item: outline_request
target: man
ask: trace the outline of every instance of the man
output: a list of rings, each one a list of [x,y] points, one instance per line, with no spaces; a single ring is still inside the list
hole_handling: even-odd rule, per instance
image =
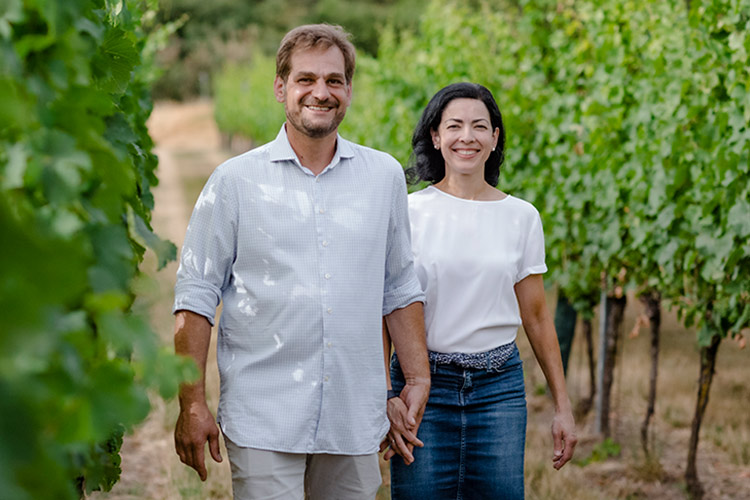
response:
[[[274,141],[224,163],[212,174],[198,199],[185,238],[175,292],[175,351],[194,357],[203,374],[216,307],[223,300],[217,351],[221,385],[218,419],[229,452],[235,499],[276,498],[284,499],[373,498],[381,481],[377,458],[378,445],[389,429],[386,413],[386,383],[381,332],[383,316],[409,381],[399,396],[400,420],[408,442],[398,442],[399,451],[408,456],[429,390],[429,370],[425,346],[421,289],[412,266],[405,183],[400,165],[389,155],[345,141],[336,133],[353,95],[354,49],[343,29],[327,25],[306,25],[287,33],[278,51],[274,93],[284,106],[287,120]],[[182,386],[175,440],[178,456],[205,480],[204,448],[207,441],[213,460],[220,461],[217,426],[206,404],[203,377],[195,384]]]

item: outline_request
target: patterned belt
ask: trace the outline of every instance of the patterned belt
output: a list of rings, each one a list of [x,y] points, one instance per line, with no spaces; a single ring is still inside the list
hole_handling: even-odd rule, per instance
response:
[[[464,368],[480,369],[490,371],[499,371],[502,366],[511,358],[516,349],[515,342],[511,342],[488,351],[476,353],[444,353],[428,351],[429,359],[431,363],[440,364],[449,364]]]

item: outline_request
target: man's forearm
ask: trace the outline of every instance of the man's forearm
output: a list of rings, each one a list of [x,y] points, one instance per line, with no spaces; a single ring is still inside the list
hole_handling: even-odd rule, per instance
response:
[[[205,395],[205,371],[211,333],[211,325],[205,317],[189,311],[181,310],[176,315],[174,342],[176,354],[188,356],[194,359],[200,371],[200,379],[193,384],[181,384],[179,397],[180,411],[175,427],[175,449],[182,462],[196,470],[202,481],[206,481],[207,473],[204,456],[205,445],[208,441],[211,456],[217,463],[222,461],[219,445],[220,432],[213,416],[207,406]]]
[[[429,385],[429,366],[427,354],[423,307],[422,302],[415,302],[403,308],[395,310],[386,317],[387,326],[403,373],[407,383],[421,382],[426,381]]]
[[[182,408],[194,402],[205,402],[205,372],[211,333],[211,325],[205,317],[187,310],[181,310],[176,313],[175,321],[174,344],[176,354],[190,357],[194,359],[201,375],[198,380],[191,384],[182,384],[179,393],[179,400]]]

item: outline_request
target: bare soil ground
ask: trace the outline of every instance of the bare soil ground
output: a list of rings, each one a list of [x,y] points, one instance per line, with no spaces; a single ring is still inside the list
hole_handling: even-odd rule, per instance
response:
[[[528,499],[646,499],[675,500],[687,498],[683,478],[691,420],[694,410],[698,369],[698,353],[693,332],[686,332],[669,313],[663,324],[662,354],[656,414],[652,424],[653,454],[657,461],[646,461],[640,449],[639,427],[645,412],[649,364],[647,332],[635,338],[623,337],[615,375],[612,418],[613,438],[622,447],[619,455],[582,464],[570,464],[556,472],[551,467],[552,444],[549,429],[552,411],[551,402],[544,389],[544,379],[523,336],[518,337],[526,368],[529,414],[526,466]],[[156,232],[180,246],[192,207],[203,183],[212,170],[232,153],[224,149],[213,119],[213,108],[208,100],[190,103],[157,103],[148,125],[157,146],[160,185],[154,189],[156,203],[153,222]],[[726,500],[750,499],[750,389],[747,384],[750,373],[750,354],[729,340],[720,347],[717,373],[701,437],[698,464],[707,499]],[[177,403],[153,397],[150,417],[125,439],[122,454],[122,478],[110,493],[92,493],[91,499],[231,499],[230,473],[227,461],[216,465],[209,459],[209,480],[201,484],[196,474],[181,464],[174,451],[172,433],[177,414]],[[153,324],[166,345],[171,345],[172,329],[171,304],[176,262],[157,272],[152,257],[144,263],[144,270],[155,279],[137,306],[150,310]],[[584,348],[579,333],[574,344],[568,376],[569,391],[574,404],[589,393]],[[602,451],[601,440],[595,433],[592,413],[578,421],[580,442],[575,459],[589,458],[594,450]],[[207,389],[210,407],[215,409],[218,401],[218,378],[213,350],[207,368]],[[632,328],[641,307],[632,300],[626,312],[625,332]],[[387,500],[388,468],[383,466],[384,486],[378,498]]]

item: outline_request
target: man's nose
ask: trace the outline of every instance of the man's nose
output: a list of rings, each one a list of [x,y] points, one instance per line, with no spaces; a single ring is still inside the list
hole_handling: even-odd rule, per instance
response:
[[[330,97],[330,93],[327,85],[324,79],[320,79],[315,82],[312,91],[312,95],[320,101],[326,100]]]

